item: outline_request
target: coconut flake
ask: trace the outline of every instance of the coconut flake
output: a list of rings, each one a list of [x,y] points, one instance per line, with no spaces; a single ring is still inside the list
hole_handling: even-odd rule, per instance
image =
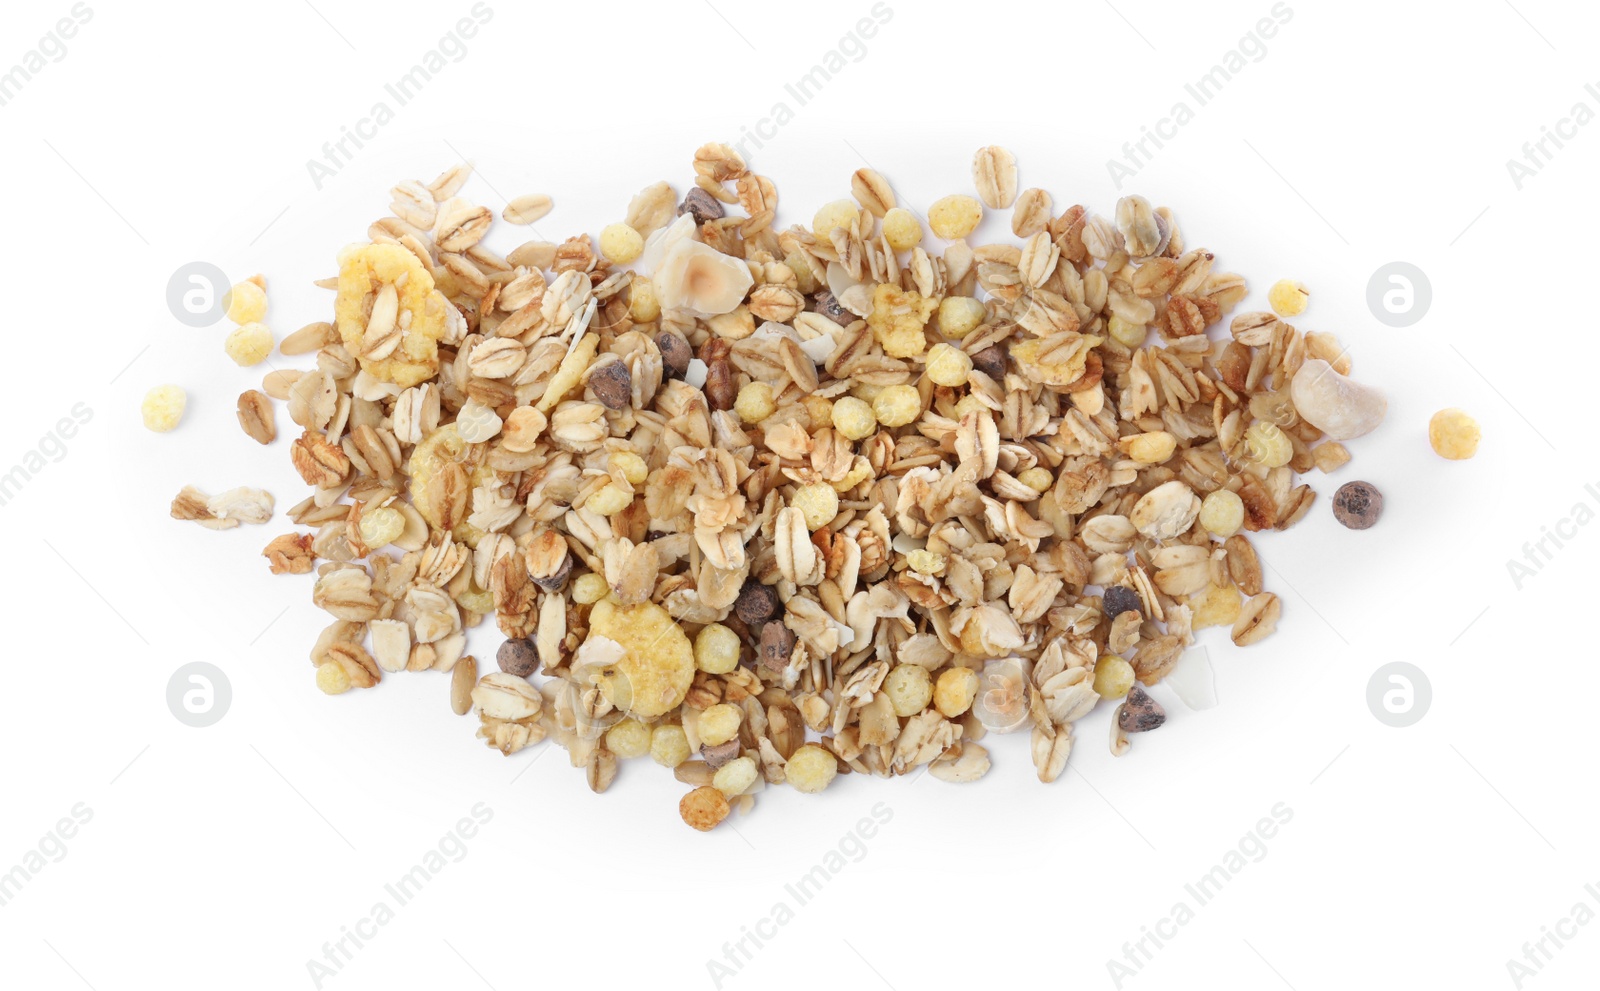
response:
[[[696,388],[702,388],[707,379],[709,369],[705,362],[697,358],[692,358],[688,363],[684,376],[685,383]]]
[[[1205,647],[1195,647],[1186,651],[1161,682],[1171,688],[1188,708],[1198,711],[1214,707],[1218,704],[1213,667]]]

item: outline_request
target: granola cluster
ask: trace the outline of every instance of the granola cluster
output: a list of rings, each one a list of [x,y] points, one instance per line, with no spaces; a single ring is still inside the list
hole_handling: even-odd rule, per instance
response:
[[[1382,398],[1348,380],[1349,355],[1330,334],[1303,334],[1274,312],[1237,313],[1247,283],[1186,242],[1171,211],[1129,195],[1106,217],[1074,205],[1055,215],[1049,193],[1019,188],[1015,156],[991,146],[974,158],[975,193],[942,198],[927,218],[941,251],[879,173],[864,168],[851,177],[852,198],[823,206],[809,226],[777,227],[778,188],[725,145],[707,144],[693,156],[694,184],[682,198],[664,181],[642,191],[599,241],[527,242],[502,258],[482,243],[494,216],[459,195],[469,169],[394,187],[392,212],[340,254],[333,317],[284,339],[284,354],[315,354],[314,369],[276,373],[238,404],[244,432],[263,444],[273,439],[272,395],[299,429],[289,455],[313,493],[288,515],[315,532],[278,537],[266,550],[273,572],[314,573],[313,601],[335,618],[311,651],[324,691],[374,686],[388,673],[472,666],[452,683],[452,707],[477,709],[483,739],[507,755],[552,737],[601,792],[624,761],[648,755],[693,788],[681,805],[686,823],[707,830],[768,784],[819,792],[839,773],[899,775],[925,767],[943,781],[974,781],[989,770],[984,734],[1027,731],[1038,778],[1052,782],[1066,766],[1074,722],[1108,701],[1115,753],[1166,717],[1143,689],[1168,676],[1202,627],[1226,626],[1239,646],[1268,637],[1281,614],[1247,534],[1295,525],[1316,497],[1298,475],[1345,464],[1344,440],[1376,427]],[[497,671],[476,679],[465,631],[491,616],[505,636]],[[183,517],[227,527],[238,512],[191,492]],[[1009,210],[1016,241],[970,242],[992,210]],[[546,216],[550,199],[532,195],[506,207],[510,223]],[[1298,314],[1304,288],[1272,296]]]

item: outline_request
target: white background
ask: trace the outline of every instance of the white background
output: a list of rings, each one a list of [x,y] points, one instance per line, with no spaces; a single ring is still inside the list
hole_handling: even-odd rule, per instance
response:
[[[1514,987],[1505,962],[1569,914],[1600,875],[1592,837],[1593,573],[1600,528],[1588,527],[1519,591],[1505,566],[1600,483],[1593,439],[1593,183],[1600,128],[1585,127],[1519,192],[1504,164],[1586,95],[1595,12],[1552,0],[1472,0],[1454,5],[1291,0],[1293,18],[1206,107],[1185,92],[1272,8],[1268,0],[963,5],[890,0],[893,20],[804,108],[784,91],[867,16],[871,3],[490,4],[491,24],[320,191],[306,169],[471,8],[459,2],[91,3],[92,20],[0,112],[10,215],[4,245],[10,365],[0,472],[22,461],[79,401],[94,417],[0,512],[7,533],[5,762],[0,871],[11,869],[80,801],[94,816],[0,913],[4,983],[15,988],[311,988],[307,967],[479,802],[494,816],[451,864],[322,987],[714,986],[707,969],[880,801],[893,819],[723,987],[1114,986],[1107,968],[1280,802],[1294,817],[1124,988]],[[1279,633],[1247,652],[1208,632],[1222,705],[1195,713],[1158,688],[1172,719],[1118,760],[1106,751],[1107,709],[1081,722],[1070,771],[1049,787],[1036,783],[1023,737],[990,738],[996,767],[980,785],[843,778],[822,797],[768,791],[752,815],[701,836],[676,817],[682,787],[653,763],[631,764],[600,798],[550,745],[505,759],[473,738],[474,721],[449,715],[445,677],[410,674],[337,699],[316,692],[305,653],[325,618],[309,604],[309,578],[270,577],[258,550],[286,521],[219,534],[166,518],[179,487],[266,486],[284,510],[303,492],[281,440],[264,452],[239,435],[232,404],[267,368],[237,369],[222,354],[223,327],[187,329],[166,311],[166,281],[181,264],[204,259],[236,278],[265,273],[279,335],[331,313],[331,295],[310,286],[386,207],[388,186],[471,158],[480,169],[466,191],[497,210],[506,196],[546,191],[558,204],[538,230],[555,240],[620,219],[633,192],[661,178],[687,189],[693,149],[752,127],[781,100],[796,117],[749,159],[780,186],[782,223],[804,222],[870,161],[915,209],[970,186],[971,151],[993,141],[1017,152],[1024,182],[1105,213],[1128,190],[1175,208],[1186,238],[1251,280],[1256,308],[1275,278],[1300,278],[1314,293],[1301,329],[1332,331],[1352,347],[1358,376],[1389,391],[1389,423],[1361,442],[1303,525],[1259,544],[1285,608]],[[1412,328],[1385,328],[1366,308],[1368,276],[1394,259],[1418,264],[1433,282],[1432,310]],[[224,668],[233,688],[232,710],[210,729],[180,725],[164,699],[174,669],[200,659]],[[1432,711],[1410,729],[1381,725],[1364,699],[1373,671],[1396,659],[1418,664],[1432,681]],[[1182,99],[1195,118],[1120,192],[1104,164]],[[1427,448],[1427,417],[1447,405],[1471,410],[1485,429],[1477,459],[1447,464]],[[0,70],[36,47],[70,3],[8,3],[0,32]],[[1335,525],[1326,498],[1348,478],[1373,480],[1389,497],[1382,525],[1362,534]],[[1574,988],[1600,964],[1600,926],[1587,926],[1522,986]],[[170,436],[139,427],[140,397],[165,381],[189,389],[187,420]],[[489,244],[506,252],[527,233],[499,226]],[[487,662],[500,636],[484,628],[472,647]]]

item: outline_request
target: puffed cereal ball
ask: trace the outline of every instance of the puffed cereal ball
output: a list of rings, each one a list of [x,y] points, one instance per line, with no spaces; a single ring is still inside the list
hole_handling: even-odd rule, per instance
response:
[[[1289,438],[1280,427],[1268,421],[1258,420],[1247,429],[1245,436],[1246,449],[1249,456],[1265,467],[1270,468],[1284,467],[1293,459],[1293,445]]]
[[[1094,691],[1103,698],[1110,699],[1123,698],[1131,689],[1135,680],[1135,672],[1131,664],[1123,658],[1113,654],[1100,657],[1096,664],[1093,685]]]
[[[694,655],[696,666],[699,670],[713,674],[726,674],[738,667],[741,643],[738,634],[728,627],[719,623],[711,623],[702,628],[694,640]]]
[[[1430,444],[1438,455],[1451,460],[1463,460],[1472,458],[1476,453],[1481,437],[1481,430],[1477,422],[1469,415],[1460,409],[1450,408],[1438,412],[1430,419],[1429,430]]]
[[[743,386],[735,399],[734,411],[743,423],[759,423],[776,411],[776,404],[772,387],[764,382],[755,381]]]
[[[661,724],[652,729],[650,740],[650,755],[655,762],[670,768],[675,768],[690,758],[691,754],[686,733],[680,724]]]
[[[861,440],[873,434],[877,428],[877,420],[872,408],[866,402],[851,396],[845,396],[835,402],[832,411],[832,422],[835,429],[843,436],[850,440]]]
[[[800,405],[804,407],[809,417],[809,424],[812,429],[831,424],[833,404],[831,400],[822,396],[808,395],[800,401]]]
[[[916,715],[927,707],[933,696],[934,688],[931,676],[927,669],[917,664],[899,664],[890,671],[881,686],[887,695],[897,716],[905,717]]]
[[[1309,292],[1303,284],[1293,280],[1284,279],[1277,282],[1269,289],[1268,300],[1274,312],[1283,317],[1293,317],[1302,314],[1308,306]]]
[[[738,706],[727,703],[719,703],[709,707],[701,713],[698,728],[698,735],[703,742],[712,746],[718,746],[735,738],[738,734],[744,711]]]
[[[402,535],[406,526],[406,519],[400,511],[390,507],[379,507],[366,511],[360,518],[358,530],[362,542],[370,548],[375,549],[386,546]]]
[[[882,233],[892,249],[897,252],[909,251],[920,243],[924,231],[919,220],[909,210],[897,207],[887,211],[882,220]]]
[[[713,776],[712,786],[730,798],[743,794],[755,783],[759,773],[757,764],[752,758],[742,756],[730,761],[718,769]]]
[[[601,232],[599,242],[601,254],[610,262],[620,265],[628,264],[636,260],[642,252],[644,245],[644,239],[635,229],[624,223],[616,223],[605,227]]]
[[[351,681],[348,674],[338,663],[322,663],[317,667],[315,677],[317,687],[326,694],[333,695],[343,694],[352,687]]]
[[[144,425],[147,429],[157,432],[167,432],[177,428],[186,408],[186,391],[177,385],[163,385],[155,387],[148,391],[141,405],[141,413]]]
[[[808,530],[815,531],[833,520],[838,514],[838,493],[827,483],[812,483],[798,488],[789,503],[792,507],[800,510],[805,520]]]
[[[785,764],[785,776],[788,783],[799,791],[810,794],[822,792],[837,775],[836,759],[830,751],[817,744],[807,744],[798,748]]]
[[[986,308],[982,301],[969,296],[949,296],[940,302],[938,313],[938,328],[944,336],[952,338],[963,338],[983,323],[987,316]]]
[[[699,831],[710,831],[726,818],[730,811],[729,803],[721,791],[711,786],[703,786],[695,788],[680,800],[680,815],[686,824]]]
[[[651,752],[652,742],[652,731],[647,725],[635,719],[625,718],[611,727],[605,734],[606,747],[619,758],[628,759],[639,757]]]
[[[575,580],[572,587],[572,593],[574,601],[579,604],[594,604],[609,595],[610,587],[603,576],[590,572],[582,575]]]
[[[849,227],[857,222],[859,215],[857,203],[852,199],[841,199],[825,205],[816,212],[813,222],[813,232],[821,241],[828,241],[832,230],[837,227]]]
[[[227,297],[227,317],[236,324],[243,325],[261,321],[266,314],[268,302],[265,290],[254,282],[244,281],[231,287]]]
[[[973,367],[972,359],[962,350],[949,344],[940,343],[934,346],[927,354],[925,372],[929,379],[941,386],[954,387],[965,385],[970,377]]]
[[[881,389],[873,399],[871,404],[874,414],[881,425],[892,428],[906,425],[917,419],[922,414],[922,398],[915,386],[900,384]]]
[[[1029,488],[1041,494],[1049,489],[1054,485],[1055,481],[1049,470],[1041,466],[1036,466],[1025,470],[1016,476],[1018,481]]]
[[[249,322],[238,327],[227,336],[225,343],[225,352],[238,365],[248,367],[258,364],[269,355],[274,345],[274,339],[271,332],[265,325],[258,322]]]
[[[933,695],[933,704],[940,713],[948,718],[956,718],[968,710],[976,696],[979,684],[979,675],[974,669],[956,666],[941,673],[936,683]]]
[[[1243,524],[1245,515],[1244,505],[1240,496],[1228,489],[1219,489],[1208,494],[1202,502],[1199,517],[1200,525],[1209,532],[1220,537],[1229,537],[1236,533]]]
[[[963,238],[972,233],[982,220],[983,207],[976,198],[962,194],[954,194],[940,199],[931,206],[928,213],[930,227],[937,236],[947,241]]]

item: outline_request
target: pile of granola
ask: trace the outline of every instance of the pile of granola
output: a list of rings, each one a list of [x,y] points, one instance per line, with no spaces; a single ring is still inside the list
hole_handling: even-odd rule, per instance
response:
[[[275,373],[238,402],[242,429],[261,444],[275,438],[273,398],[300,429],[289,454],[313,494],[288,512],[306,531],[276,537],[264,551],[274,572],[316,573],[312,600],[334,617],[311,651],[318,686],[334,694],[404,671],[452,671],[452,708],[477,711],[480,736],[508,756],[551,736],[603,792],[623,759],[651,756],[692,787],[680,809],[689,825],[709,830],[768,783],[819,792],[839,772],[897,776],[924,767],[946,781],[974,781],[989,769],[984,733],[1027,730],[1039,780],[1061,775],[1076,722],[1103,700],[1115,705],[1113,752],[1166,717],[1144,689],[1172,673],[1201,627],[1229,626],[1236,645],[1271,635],[1281,615],[1246,533],[1292,527],[1316,498],[1297,475],[1346,463],[1344,440],[1376,427],[1382,398],[1348,380],[1349,355],[1330,334],[1302,333],[1270,311],[1233,315],[1228,336],[1209,336],[1248,295],[1244,277],[1217,270],[1210,250],[1188,247],[1171,212],[1129,195],[1106,218],[1019,186],[1015,157],[992,146],[974,158],[976,193],[939,199],[923,223],[870,168],[851,176],[853,198],[824,205],[809,227],[777,227],[778,189],[724,144],[694,154],[694,184],[682,198],[665,181],[645,188],[599,240],[528,241],[502,258],[483,244],[495,216],[460,196],[469,168],[394,187],[392,212],[340,254],[333,319],[287,337],[283,354],[315,354],[314,369]],[[213,498],[186,488],[173,515],[219,527],[260,521],[271,496],[244,489]],[[497,671],[478,677],[465,632],[491,615],[505,636]],[[1008,211],[1017,242],[972,243],[986,211]],[[551,200],[531,195],[506,208],[512,224],[546,216]]]

